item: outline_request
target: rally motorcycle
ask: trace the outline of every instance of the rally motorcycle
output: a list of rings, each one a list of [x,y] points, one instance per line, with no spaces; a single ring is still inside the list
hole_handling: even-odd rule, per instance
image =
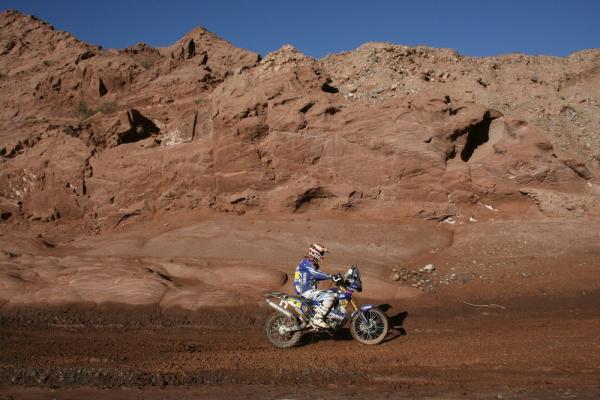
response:
[[[306,299],[300,296],[293,296],[278,292],[268,292],[266,303],[278,312],[271,315],[266,324],[266,337],[273,346],[280,348],[290,348],[298,344],[303,333],[333,332],[338,331],[349,323],[352,337],[360,343],[372,345],[381,343],[387,335],[389,328],[389,323],[386,315],[373,305],[366,305],[358,306],[352,296],[354,291],[362,292],[362,285],[360,272],[356,266],[351,266],[345,276],[334,280],[335,287],[328,291],[336,295],[336,302],[325,318],[330,328],[321,328],[310,323],[319,305],[319,301]]]

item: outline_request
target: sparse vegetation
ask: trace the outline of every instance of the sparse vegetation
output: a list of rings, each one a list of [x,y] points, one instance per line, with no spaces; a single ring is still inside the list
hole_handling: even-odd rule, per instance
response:
[[[140,62],[140,64],[143,68],[147,70],[153,67],[155,62],[154,61],[154,60],[149,59],[145,59]]]
[[[95,110],[87,105],[84,101],[80,101],[75,110],[76,114],[80,117],[84,119],[88,118],[97,112]]]
[[[84,119],[88,118],[97,113],[100,112],[104,114],[111,114],[115,112],[119,109],[119,104],[115,101],[107,101],[96,107],[89,106],[86,102],[82,101],[77,105],[75,111],[77,116]]]
[[[119,107],[119,104],[115,101],[108,101],[104,103],[97,110],[105,114],[111,114],[117,111]]]
[[[45,67],[49,67],[51,64],[52,63],[48,60],[43,60],[42,63]]]
[[[199,97],[194,100],[195,105],[196,104],[199,105],[204,103],[205,101],[205,99],[201,97]]]

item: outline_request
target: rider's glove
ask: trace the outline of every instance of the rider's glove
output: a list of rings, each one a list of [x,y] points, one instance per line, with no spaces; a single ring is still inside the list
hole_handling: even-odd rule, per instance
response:
[[[334,281],[333,282],[337,284],[338,283],[342,282],[343,278],[341,274],[338,273],[334,275],[330,278]]]

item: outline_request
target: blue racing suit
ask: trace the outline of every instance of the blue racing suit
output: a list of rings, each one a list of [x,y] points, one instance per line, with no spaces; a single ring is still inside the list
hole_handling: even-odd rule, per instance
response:
[[[296,293],[307,299],[317,300],[321,305],[317,311],[317,313],[322,317],[326,315],[332,307],[335,300],[335,294],[331,292],[319,290],[317,288],[317,282],[319,281],[331,279],[331,275],[318,270],[318,265],[311,258],[304,258],[297,266],[294,277],[294,285]]]
[[[318,270],[318,265],[309,258],[304,258],[297,267],[294,277],[294,285],[297,294],[302,294],[311,290],[317,290],[317,281],[319,281],[331,279],[331,275]]]

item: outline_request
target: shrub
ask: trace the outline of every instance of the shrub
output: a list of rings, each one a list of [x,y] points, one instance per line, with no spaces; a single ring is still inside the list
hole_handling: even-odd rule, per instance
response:
[[[102,112],[104,114],[111,114],[119,110],[119,106],[118,102],[114,101],[108,101],[103,103],[97,107],[92,107],[83,101],[81,101],[77,106],[75,110],[76,115],[84,119],[88,118],[98,112]]]
[[[148,59],[140,61],[140,64],[143,68],[147,70],[153,67],[154,63],[154,60]]]
[[[119,107],[119,104],[115,101],[107,101],[100,106],[98,110],[103,113],[106,114],[111,114],[117,111]]]
[[[82,118],[87,118],[91,116],[96,113],[96,110],[95,110],[87,105],[88,104],[83,101],[81,101],[77,106],[75,110],[77,115]]]

